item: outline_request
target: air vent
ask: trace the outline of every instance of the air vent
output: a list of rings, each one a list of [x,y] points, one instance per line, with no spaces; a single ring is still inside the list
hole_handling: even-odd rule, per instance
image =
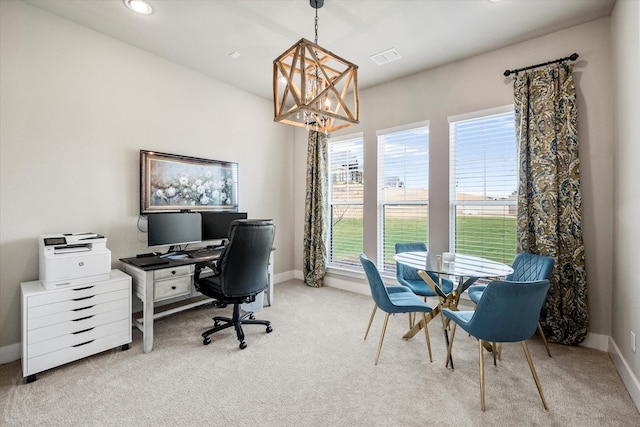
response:
[[[371,59],[378,65],[383,65],[390,62],[400,59],[401,57],[395,48],[392,48],[387,50],[370,56]]]

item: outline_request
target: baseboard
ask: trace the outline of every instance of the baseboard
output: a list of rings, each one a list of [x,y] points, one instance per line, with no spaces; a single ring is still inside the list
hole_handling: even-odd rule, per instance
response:
[[[588,332],[584,341],[580,345],[590,348],[596,349],[602,351],[608,352],[610,348],[609,342],[611,338],[606,335],[597,334]]]
[[[631,397],[638,410],[640,411],[640,382],[631,369],[629,365],[621,353],[613,338],[609,337],[609,354]]]
[[[12,362],[16,360],[21,359],[21,342],[16,343],[0,347],[0,364],[4,364]]]

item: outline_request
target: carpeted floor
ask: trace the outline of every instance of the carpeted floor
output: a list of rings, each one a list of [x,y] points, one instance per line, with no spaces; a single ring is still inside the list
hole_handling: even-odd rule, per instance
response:
[[[127,352],[116,349],[40,373],[36,382],[23,385],[20,361],[0,366],[0,426],[181,426],[207,425],[224,426],[487,426],[640,426],[640,416],[607,353],[586,348],[551,345],[553,359],[547,356],[541,341],[535,336],[528,343],[550,410],[543,409],[520,344],[504,344],[502,360],[494,367],[490,354],[485,353],[487,411],[480,411],[477,341],[460,331],[456,335],[454,350],[455,371],[443,367],[446,351],[439,317],[429,324],[434,363],[430,363],[423,334],[406,341],[401,338],[408,325],[407,315],[391,317],[378,366],[373,366],[383,315],[379,312],[367,340],[362,340],[373,304],[369,297],[326,287],[315,289],[295,280],[275,285],[275,304],[255,315],[273,321],[274,332],[267,334],[263,326],[246,326],[247,349],[240,351],[233,329],[213,335],[213,343],[204,347],[199,334],[211,325],[211,316],[230,312],[231,308],[202,308],[172,315],[156,322],[154,351],[143,354],[140,333],[134,329],[132,346]]]

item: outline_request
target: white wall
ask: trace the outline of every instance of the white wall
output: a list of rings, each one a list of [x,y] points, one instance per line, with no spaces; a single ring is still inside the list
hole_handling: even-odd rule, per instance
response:
[[[614,222],[613,273],[614,278],[612,316],[613,322],[611,335],[620,356],[612,355],[637,406],[640,407],[640,318],[640,283],[638,272],[638,253],[640,253],[640,199],[638,195],[638,183],[640,179],[640,147],[638,135],[638,120],[640,113],[640,3],[636,1],[618,1],[611,16],[613,56],[611,76],[615,79],[614,102],[614,132],[616,145],[613,170],[615,195],[614,199]],[[636,353],[631,350],[630,331],[636,332]],[[633,375],[625,375],[627,368]]]
[[[578,94],[580,155],[583,192],[583,223],[586,254],[590,320],[590,333],[611,335],[613,178],[611,172],[613,165],[612,94],[609,19],[605,18],[465,60],[383,84],[360,92],[361,122],[334,135],[364,132],[365,154],[364,251],[375,260],[376,253],[376,130],[424,120],[430,120],[430,250],[440,252],[448,250],[448,116],[460,114],[513,103],[512,78],[503,77],[504,70],[526,66],[566,56],[576,51],[580,55],[574,73]],[[352,279],[331,274],[326,281],[330,285],[336,281],[339,287],[348,288],[344,283],[350,281],[354,290],[366,290],[367,286],[362,279]],[[295,134],[300,141],[296,148],[296,166],[304,161],[303,135]],[[304,203],[304,189],[296,190],[296,206]],[[300,253],[296,250],[296,268],[301,269],[302,261]],[[384,66],[402,66],[402,60]],[[302,223],[296,223],[298,231],[302,237]],[[298,174],[297,181],[305,182]],[[296,243],[301,242],[301,237],[296,237]]]
[[[139,204],[139,149],[145,149],[239,163],[240,208],[254,217],[273,217],[277,223],[275,262],[275,273],[293,270],[293,183],[293,129],[273,122],[272,103],[160,58],[19,2],[1,0],[0,5],[0,238],[0,348],[20,342],[20,282],[38,279],[37,236],[44,233],[86,231],[102,233],[107,237],[114,268],[119,267],[118,259],[147,251],[145,235],[137,231]]]

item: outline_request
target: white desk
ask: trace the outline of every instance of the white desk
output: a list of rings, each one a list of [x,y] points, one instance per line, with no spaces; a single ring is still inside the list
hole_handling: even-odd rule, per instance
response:
[[[136,258],[125,258],[120,260],[123,264],[123,271],[132,276],[133,286],[133,293],[142,303],[142,318],[132,320],[134,326],[138,328],[143,334],[143,353],[150,353],[153,348],[154,331],[153,320],[215,301],[203,295],[195,290],[193,279],[196,264],[199,260],[188,258],[181,260],[172,260],[166,265],[139,267],[127,262]],[[266,292],[267,302],[270,307],[273,303],[273,251],[269,265],[269,287]],[[180,297],[185,299],[167,305],[168,309],[163,309],[155,312],[156,303]]]

